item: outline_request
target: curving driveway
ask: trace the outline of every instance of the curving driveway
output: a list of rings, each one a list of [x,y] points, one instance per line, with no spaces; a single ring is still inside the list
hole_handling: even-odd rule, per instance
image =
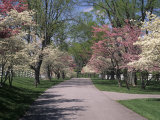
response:
[[[135,94],[121,93],[114,92],[102,91],[105,95],[109,97],[113,100],[124,100],[135,99],[150,98],[160,98],[160,95],[148,94]]]
[[[44,94],[39,97],[31,107],[24,117],[19,120],[146,120],[146,119],[125,107],[118,103],[111,97],[113,95],[109,95],[95,88],[90,79],[84,78],[74,78],[72,79],[64,82],[47,90]]]

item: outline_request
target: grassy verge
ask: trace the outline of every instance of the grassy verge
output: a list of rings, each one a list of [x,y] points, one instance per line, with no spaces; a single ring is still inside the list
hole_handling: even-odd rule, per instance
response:
[[[154,82],[150,83],[150,85],[145,88],[147,89],[143,90],[140,87],[140,85],[135,86],[137,87],[130,87],[130,90],[127,89],[124,83],[123,82],[123,87],[119,88],[121,87],[118,87],[117,80],[102,80],[98,78],[92,78],[93,83],[99,90],[104,91],[111,91],[125,93],[141,94],[160,94],[160,83],[156,82],[158,83]]]
[[[119,101],[120,103],[124,105],[130,109],[143,116],[149,119],[150,120],[160,120],[160,99],[156,98],[158,99],[141,99],[127,100]]]
[[[64,80],[57,80],[55,79],[51,82],[47,80],[41,80],[41,84],[36,88],[35,87],[33,83],[34,83],[34,79],[28,78],[15,78],[13,82],[13,87],[11,88],[8,87],[10,86],[6,86],[2,88],[0,88],[0,120],[18,120],[25,112],[29,107],[29,105],[33,103],[34,100],[48,88],[59,83],[63,81]]]

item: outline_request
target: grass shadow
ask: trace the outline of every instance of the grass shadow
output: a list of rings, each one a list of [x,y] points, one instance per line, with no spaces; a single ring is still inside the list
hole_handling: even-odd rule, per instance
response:
[[[0,88],[0,120],[16,120],[20,118],[18,117],[21,117],[29,107],[39,95],[43,93],[46,89],[52,86],[61,82],[63,81],[61,80],[53,80],[52,82],[45,80],[41,80],[41,84],[36,88],[35,87],[33,83],[34,83],[34,79],[28,78],[14,78],[13,85],[13,87],[8,87],[10,86],[6,85],[2,88]]]

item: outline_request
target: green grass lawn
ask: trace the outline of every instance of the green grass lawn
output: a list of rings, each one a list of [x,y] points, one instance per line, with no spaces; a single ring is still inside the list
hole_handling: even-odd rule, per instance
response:
[[[150,120],[160,120],[160,99],[156,98],[158,99],[154,98],[156,99],[141,99],[127,100],[123,100],[118,102],[121,103],[123,105],[124,105],[130,109],[143,116],[149,119]]]
[[[117,80],[102,80],[98,78],[92,78],[93,83],[96,87],[97,88],[102,91],[111,91],[125,93],[141,94],[160,94],[160,81],[159,83],[153,82],[148,86],[147,86],[145,90],[142,90],[140,86],[141,85],[137,85],[136,87],[130,87],[130,90],[129,90],[126,88],[124,83],[123,82],[123,87],[119,88],[121,87],[118,87],[118,85]]]
[[[64,80],[55,80],[55,79],[51,82],[47,80],[41,80],[41,84],[36,88],[35,87],[33,83],[34,83],[34,79],[30,78],[14,78],[13,85],[13,87],[11,88],[8,86],[6,86],[2,88],[0,88],[0,120],[18,120],[25,112],[29,107],[29,105],[33,103],[34,100],[48,88],[59,83],[63,81]]]

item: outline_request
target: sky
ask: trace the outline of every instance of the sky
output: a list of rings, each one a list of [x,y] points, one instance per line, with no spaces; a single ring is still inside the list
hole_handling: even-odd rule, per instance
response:
[[[83,8],[85,7],[82,8],[82,12],[91,12],[93,9],[94,8],[89,6],[87,7]]]

